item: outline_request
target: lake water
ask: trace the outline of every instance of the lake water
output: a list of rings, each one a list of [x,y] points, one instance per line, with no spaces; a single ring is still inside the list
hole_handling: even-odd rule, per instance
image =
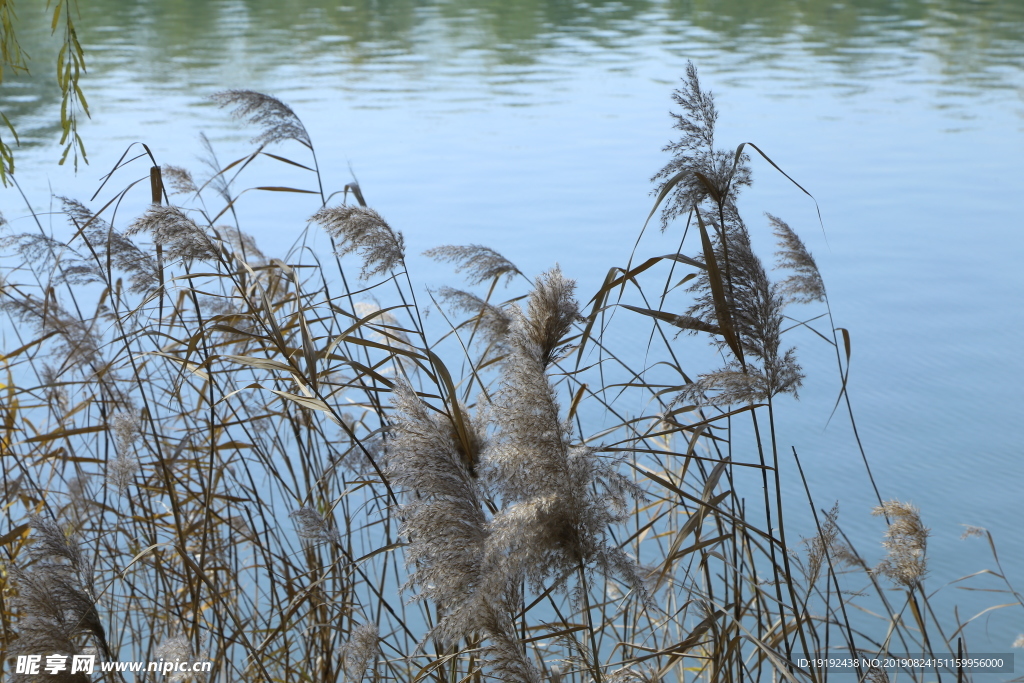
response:
[[[531,276],[559,262],[587,299],[610,266],[623,265],[652,203],[650,178],[668,159],[661,149],[672,137],[669,96],[691,59],[719,105],[718,144],[754,142],[819,200],[825,236],[811,201],[759,159],[741,206],[760,246],[771,251],[763,210],[784,218],[804,236],[824,273],[837,323],[853,331],[851,392],[861,434],[883,496],[915,502],[932,530],[930,589],[992,564],[983,540],[958,541],[964,523],[992,529],[1009,579],[1024,589],[1024,267],[1024,3],[1005,0],[704,2],[659,0],[614,2],[290,0],[83,0],[79,30],[90,70],[82,81],[93,115],[81,128],[91,163],[77,172],[56,166],[58,109],[43,3],[20,5],[24,44],[34,56],[34,76],[5,79],[0,105],[22,134],[16,177],[39,210],[47,210],[50,191],[86,199],[131,141],[147,142],[159,161],[198,169],[199,131],[206,131],[224,161],[244,155],[251,135],[205,98],[222,89],[264,90],[291,104],[310,130],[329,191],[343,187],[354,169],[369,202],[405,234],[410,255],[439,244],[483,243],[496,248]],[[824,428],[837,391],[832,350],[807,336],[800,350],[808,379],[800,402],[780,409],[781,441],[799,449],[820,507],[841,501],[841,524],[865,555],[878,560],[883,523],[869,515],[873,497],[845,419]],[[283,252],[316,206],[301,196],[251,193],[241,207],[243,224],[270,253]],[[982,617],[968,633],[975,651],[1005,651],[1024,628],[1024,610],[1017,606]],[[962,618],[1006,598],[947,587],[936,603],[947,616],[959,601]],[[413,256],[413,278],[432,285],[451,280],[446,269]],[[0,188],[0,211],[17,226],[25,211],[15,190]],[[640,247],[643,256],[666,253],[678,238],[653,232]],[[280,183],[280,165],[254,167],[249,184]],[[798,485],[791,480],[790,520],[806,510]],[[144,194],[121,210],[124,223],[141,208]],[[144,173],[141,167],[120,176],[119,188]]]

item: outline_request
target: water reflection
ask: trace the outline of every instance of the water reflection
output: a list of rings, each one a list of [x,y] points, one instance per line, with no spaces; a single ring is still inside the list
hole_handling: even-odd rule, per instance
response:
[[[607,69],[629,69],[636,51],[657,48],[682,56],[733,55],[722,65],[740,75],[756,63],[792,69],[807,88],[834,85],[836,72],[855,91],[869,83],[906,76],[916,60],[926,59],[940,84],[940,95],[1014,86],[1015,75],[1024,64],[1024,2],[964,0],[836,2],[832,0],[783,0],[767,3],[756,0],[619,0],[572,2],[561,0],[445,0],[432,2],[356,0],[329,3],[318,0],[91,0],[82,3],[79,27],[90,60],[85,92],[99,98],[131,97],[135,88],[175,90],[221,84],[225,76],[258,84],[265,75],[286,69],[343,70],[350,88],[395,88],[381,72],[402,77],[400,88],[414,88],[424,74],[441,73],[498,87],[513,87],[517,79],[557,77],[562,68],[583,62],[604,64]],[[57,129],[50,113],[59,101],[51,66],[56,51],[41,2],[21,9],[20,38],[34,60],[32,77],[6,77],[0,92],[0,108],[19,125],[27,143],[48,139]],[[835,66],[835,73],[820,75],[822,63]],[[795,52],[812,59],[791,60]]]

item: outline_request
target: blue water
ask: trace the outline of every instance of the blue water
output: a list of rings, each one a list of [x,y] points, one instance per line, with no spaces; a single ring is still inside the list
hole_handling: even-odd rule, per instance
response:
[[[437,244],[487,243],[533,275],[558,262],[587,299],[611,266],[624,264],[652,204],[649,179],[668,159],[659,149],[672,138],[669,97],[690,58],[719,105],[718,144],[755,143],[816,197],[825,228],[820,227],[814,203],[759,158],[741,206],[763,252],[773,250],[762,211],[781,216],[803,235],[823,270],[837,324],[852,331],[851,395],[861,435],[883,497],[914,501],[931,529],[929,590],[993,564],[983,540],[957,540],[965,523],[992,530],[1009,580],[1024,588],[1024,451],[1024,357],[1019,350],[1024,324],[1024,71],[1024,7],[1012,2],[828,3],[749,3],[597,2],[577,4],[423,2],[391,5],[217,2],[88,2],[78,23],[91,70],[83,82],[93,115],[82,127],[91,164],[78,170],[57,167],[56,108],[44,29],[27,29],[26,40],[41,56],[31,78],[8,78],[0,90],[0,105],[23,134],[16,175],[37,208],[46,211],[51,191],[87,199],[129,143],[144,140],[160,162],[197,168],[198,133],[205,130],[225,162],[246,154],[251,135],[205,98],[220,89],[248,88],[272,93],[294,106],[313,138],[328,190],[339,189],[356,173],[368,201],[404,233],[411,256]],[[869,515],[874,498],[842,412],[824,429],[838,390],[833,349],[804,334],[796,337],[808,377],[799,403],[786,402],[779,408],[780,442],[800,452],[820,508],[840,500],[842,526],[867,558],[880,559],[883,522]],[[317,206],[301,196],[249,193],[240,207],[242,223],[270,254],[286,250]],[[975,651],[1005,651],[1024,627],[1024,609],[1013,607],[988,614],[969,632]],[[935,602],[948,615],[956,601],[964,618],[1006,597],[948,587]],[[248,184],[310,183],[309,179],[268,160],[251,169]],[[452,281],[447,269],[414,255],[408,260],[415,280],[432,286]],[[654,227],[639,246],[644,257],[675,249],[679,233],[662,236]],[[0,190],[0,210],[17,227],[26,210],[11,188]],[[786,475],[795,530],[806,506],[797,479]],[[121,208],[122,225],[139,212],[149,194],[141,191]],[[142,166],[119,175],[119,187],[145,174]],[[304,159],[302,147],[284,145],[276,152]],[[34,7],[20,10],[32,27]]]

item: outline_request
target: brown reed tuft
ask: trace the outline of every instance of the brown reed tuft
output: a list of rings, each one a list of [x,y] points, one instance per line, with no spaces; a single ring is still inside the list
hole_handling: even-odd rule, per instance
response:
[[[617,470],[616,461],[602,461],[593,447],[572,444],[571,424],[561,421],[556,393],[545,372],[553,350],[578,314],[571,283],[556,268],[538,277],[530,298],[529,317],[513,306],[513,325],[509,337],[510,353],[502,371],[501,387],[494,402],[495,439],[486,456],[487,467],[505,507],[493,517],[487,555],[495,565],[500,560],[509,576],[525,576],[533,586],[540,586],[549,579],[563,576],[593,562],[606,574],[619,576],[642,594],[646,594],[635,565],[607,536],[607,528],[623,520],[628,498],[641,495],[638,489]]]
[[[273,96],[249,90],[238,89],[219,92],[211,96],[212,100],[222,107],[233,106],[232,117],[240,119],[247,119],[250,124],[261,126],[263,131],[252,140],[253,144],[264,146],[283,140],[292,139],[312,149],[312,142],[307,131],[299,118],[289,106]]]
[[[358,626],[353,629],[348,642],[341,646],[338,650],[342,669],[347,680],[356,683],[362,680],[368,667],[378,654],[380,638],[377,628],[373,623],[366,623]]]
[[[476,617],[480,601],[489,598],[477,594],[484,582],[483,552],[488,532],[482,492],[458,446],[452,418],[444,412],[436,411],[419,398],[407,383],[400,381],[395,384],[392,402],[394,408],[393,437],[386,472],[393,485],[405,494],[399,513],[402,523],[400,534],[410,540],[405,561],[412,570],[405,587],[418,586],[417,600],[429,599],[437,602],[446,613],[433,631],[448,644],[479,630]],[[463,410],[464,423],[470,432],[478,434],[478,429]]]
[[[79,315],[65,308],[60,301],[52,297],[41,298],[31,293],[20,291],[19,287],[7,286],[0,280],[0,310],[15,320],[33,326],[37,337],[55,338],[52,360],[58,363],[53,370],[58,374],[72,366],[94,367],[103,360],[103,341],[100,335],[100,326],[109,323],[110,310],[101,303],[92,318]]]
[[[822,567],[826,565],[829,558],[836,556],[836,543],[839,533],[837,522],[839,510],[839,504],[837,501],[832,508],[826,513],[824,522],[820,526],[819,532],[813,537],[804,541],[807,548],[807,569],[806,573],[808,586],[813,586],[820,576]]]
[[[888,551],[887,557],[874,568],[873,572],[888,577],[893,581],[908,588],[916,588],[927,573],[927,560],[926,555],[927,539],[931,531],[922,525],[919,509],[908,503],[902,503],[896,500],[889,500],[871,510],[874,516],[885,516],[891,520],[885,534],[885,540],[882,544]]]
[[[342,544],[341,536],[337,529],[333,526],[317,510],[305,506],[288,514],[294,520],[296,532],[299,537],[315,544],[324,543]]]
[[[684,401],[701,405],[751,404],[785,393],[796,394],[804,378],[793,348],[781,350],[785,302],[778,285],[770,280],[762,263],[752,249],[746,225],[731,206],[718,216],[710,215],[707,222],[714,231],[713,245],[714,255],[725,277],[724,287],[729,306],[730,321],[735,331],[744,357],[733,359],[723,368],[714,372],[700,374],[697,380],[688,384],[675,402]],[[695,302],[685,313],[708,325],[719,327],[718,311],[709,271],[701,270],[690,289],[695,295]],[[714,343],[723,350],[730,348],[723,339],[717,338]]]
[[[673,92],[672,99],[683,109],[681,113],[669,112],[675,121],[674,127],[684,133],[680,139],[665,146],[662,150],[674,153],[673,159],[651,178],[652,182],[660,182],[654,193],[658,194],[675,175],[683,174],[666,199],[662,212],[662,231],[666,230],[670,222],[678,217],[688,215],[705,200],[711,198],[723,205],[733,203],[740,189],[751,184],[749,157],[744,153],[737,158],[733,151],[714,149],[715,126],[718,116],[712,93],[702,89],[695,65],[688,61],[682,87]]]
[[[28,551],[27,562],[12,565],[7,568],[17,591],[11,603],[17,617],[18,636],[9,654],[59,653],[69,655],[82,653],[81,636],[91,636],[109,660],[111,656],[104,628],[98,613],[93,582],[93,567],[75,539],[69,538],[55,521],[37,517],[30,522],[36,534]]]
[[[423,638],[438,638],[446,647],[462,639],[487,638],[484,649],[489,667],[506,683],[539,683],[539,673],[520,648],[511,615],[518,608],[517,574],[506,571],[506,558],[488,558],[489,527],[482,484],[475,475],[473,461],[461,446],[451,416],[431,409],[404,381],[394,387],[394,437],[387,469],[388,478],[404,492],[405,501],[400,508],[401,534],[409,540],[405,561],[412,570],[406,585],[420,588],[414,600],[433,600],[441,609],[438,622]],[[472,446],[479,448],[485,440],[481,431],[463,407],[459,408]]]
[[[186,169],[175,165],[166,164],[160,167],[162,176],[171,189],[171,194],[191,194],[198,193],[199,189],[194,181],[190,172]]]
[[[173,206],[151,205],[146,212],[131,224],[125,234],[131,236],[145,231],[151,234],[155,243],[163,247],[166,258],[175,261],[190,261],[195,260],[211,262],[218,262],[220,251],[214,240],[181,209]]]
[[[779,248],[776,252],[777,262],[776,268],[791,270],[794,273],[781,282],[780,291],[790,301],[798,303],[806,303],[825,300],[825,287],[820,272],[814,259],[800,238],[785,221],[771,214],[765,213],[773,228],[773,232],[778,240]]]
[[[424,255],[438,261],[456,263],[455,273],[465,272],[467,281],[470,285],[476,285],[504,277],[506,286],[512,281],[515,276],[522,274],[516,266],[499,253],[492,249],[484,246],[474,244],[466,246],[456,246],[448,245],[425,250]]]
[[[468,313],[474,316],[473,327],[480,332],[483,340],[486,344],[502,349],[512,323],[512,316],[508,311],[500,306],[495,305],[469,292],[448,287],[441,287],[437,292],[437,298],[448,306],[450,311],[454,313]]]
[[[527,315],[523,315],[515,306],[512,310],[513,319],[518,323],[518,343],[524,353],[535,357],[543,368],[552,363],[559,354],[559,346],[571,328],[572,324],[580,319],[579,307],[574,295],[576,282],[564,277],[558,265],[538,277],[529,295]]]
[[[392,229],[382,217],[372,208],[344,206],[324,207],[310,219],[320,225],[335,239],[342,243],[337,254],[344,255],[358,251],[363,259],[363,267],[360,274],[361,279],[368,279],[372,276],[388,272],[404,260],[404,239],[401,233]]]

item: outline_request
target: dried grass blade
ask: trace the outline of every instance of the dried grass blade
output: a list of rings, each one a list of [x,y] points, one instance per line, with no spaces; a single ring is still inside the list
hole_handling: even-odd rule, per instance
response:
[[[724,281],[715,256],[713,246],[705,224],[699,211],[696,211],[703,249],[708,272],[708,277],[716,310],[716,314],[722,335],[738,360],[743,364],[743,352],[731,321],[728,301],[725,291]]]
[[[681,329],[695,331],[700,331],[716,335],[721,334],[721,329],[717,326],[711,324],[691,316],[673,314],[662,311],[648,309],[622,304],[621,306],[629,310],[661,320]]]
[[[271,158],[312,172],[316,172],[314,169],[302,164],[284,157],[269,153],[263,151],[262,154]]]
[[[21,524],[2,536],[0,536],[0,546],[8,544],[21,537],[25,536],[25,534],[30,528],[30,524]]]
[[[252,189],[264,191],[281,192],[303,193],[310,194],[319,194],[318,191],[307,190],[282,186],[259,186]]]
[[[168,545],[167,541],[153,544],[136,554],[125,566],[121,573],[122,579],[124,578],[131,567],[134,564],[144,556],[155,549],[161,546]]]
[[[742,154],[744,147],[749,145],[753,148],[770,164],[806,195],[811,198],[815,205],[820,224],[822,229],[823,235],[825,235],[825,231],[819,205],[813,195],[782,170],[769,156],[753,143],[747,142],[740,144],[737,148],[735,155],[733,167],[733,173],[734,173]]]

